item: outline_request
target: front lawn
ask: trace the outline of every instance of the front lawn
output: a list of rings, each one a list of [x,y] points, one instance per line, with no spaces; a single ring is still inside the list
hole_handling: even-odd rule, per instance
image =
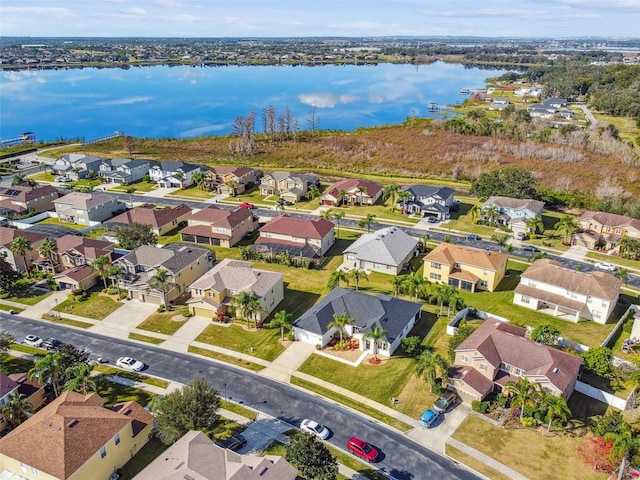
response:
[[[118,184],[117,186],[109,186],[114,184],[107,184],[107,188],[109,191],[122,192],[126,192],[130,188],[135,188],[134,195],[138,192],[149,192],[153,190],[158,188],[157,182],[149,182],[141,181],[132,184],[122,185]]]
[[[114,300],[109,296],[101,294],[99,289],[95,287],[89,292],[89,297],[83,301],[68,299],[60,303],[54,310],[58,311],[62,314],[71,314],[85,317],[97,320],[102,320],[119,308],[123,303]]]
[[[263,328],[259,330],[247,330],[240,325],[236,324],[227,327],[211,324],[195,339],[197,341],[225,348],[257,357],[269,361],[275,360],[285,349],[280,342],[280,329],[276,328]]]
[[[159,438],[152,438],[121,468],[117,470],[120,475],[120,480],[130,480],[132,479],[154,460],[160,456],[163,452],[169,448],[169,445],[165,445]]]
[[[200,186],[193,185],[183,189],[179,189],[166,195],[169,197],[185,197],[199,199],[204,199],[204,200],[212,198],[217,194],[210,192],[206,190],[202,190]]]
[[[25,285],[16,290],[10,295],[1,295],[0,298],[8,301],[20,303],[31,306],[35,305],[49,296],[53,292],[44,291],[30,287]]]
[[[188,312],[188,308],[184,307],[168,312],[154,313],[148,317],[141,323],[136,328],[172,336],[179,328],[185,324],[188,319],[189,318],[182,316]]]
[[[17,314],[21,313],[24,309],[16,307],[13,307],[9,305],[3,304],[0,303],[0,310],[8,311],[12,311]]]
[[[28,372],[34,365],[33,361],[21,357],[5,356],[2,361],[1,365],[1,369],[2,373],[9,375],[9,374],[20,373]]]
[[[50,217],[38,222],[37,225],[48,224],[67,227],[76,230],[82,230],[88,228],[88,225],[83,225],[72,223],[62,222],[57,218],[53,217]]]

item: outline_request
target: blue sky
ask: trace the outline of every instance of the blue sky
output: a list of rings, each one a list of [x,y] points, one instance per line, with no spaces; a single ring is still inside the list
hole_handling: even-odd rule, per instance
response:
[[[0,0],[0,35],[5,36],[90,36],[109,37],[128,36],[155,37],[205,37],[352,36],[455,36],[459,35],[516,37],[537,36],[560,38],[581,36],[640,37],[640,0],[232,0]]]

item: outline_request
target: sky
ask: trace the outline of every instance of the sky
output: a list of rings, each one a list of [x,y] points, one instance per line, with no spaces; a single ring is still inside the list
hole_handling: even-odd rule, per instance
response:
[[[415,36],[546,37],[558,38],[596,36],[621,38],[640,37],[640,0],[0,0],[0,36],[92,37],[208,37]]]

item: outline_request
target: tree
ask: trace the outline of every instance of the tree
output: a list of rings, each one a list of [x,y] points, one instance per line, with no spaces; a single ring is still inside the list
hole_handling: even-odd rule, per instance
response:
[[[91,268],[98,272],[103,281],[105,291],[107,288],[107,273],[111,265],[111,259],[105,255],[102,255],[91,262]]]
[[[493,241],[497,243],[499,248],[499,251],[502,252],[504,247],[507,245],[510,239],[510,236],[506,234],[495,234],[491,236],[491,241]]]
[[[628,287],[629,272],[630,274],[629,270],[623,267],[619,267],[614,275],[620,279],[626,287],[627,285]]]
[[[335,221],[337,227],[338,227],[337,235],[339,238],[340,234],[340,222],[345,216],[345,212],[340,211],[336,211],[336,212],[332,214],[332,216]]]
[[[3,359],[10,350],[13,343],[15,343],[15,337],[10,333],[6,331],[0,331],[0,365]]]
[[[204,172],[200,170],[192,173],[192,179],[196,185],[200,187],[200,189],[204,191],[205,189],[205,183],[206,177],[205,172]]]
[[[316,185],[311,185],[308,189],[306,195],[309,200],[312,200],[320,196],[321,194],[319,187]]]
[[[482,208],[479,204],[475,204],[469,209],[468,214],[472,222],[473,223],[477,223],[478,219],[481,217],[482,213]]]
[[[559,329],[553,325],[546,323],[548,324],[541,324],[535,327],[531,334],[531,338],[536,342],[551,346],[557,345],[556,344],[560,335]]]
[[[391,211],[395,211],[396,205],[396,200],[399,189],[398,185],[394,184],[390,184],[385,186],[383,190],[382,197],[384,201],[391,199]]]
[[[607,347],[594,347],[582,353],[584,360],[584,365],[586,369],[598,375],[605,376],[611,373],[613,364],[613,355],[611,349]]]
[[[128,135],[124,137],[123,142],[123,146],[130,156],[131,156],[134,149],[134,145],[133,138]]]
[[[309,434],[299,432],[292,436],[289,445],[286,446],[285,459],[289,462],[293,464],[306,479],[325,480],[333,480],[337,479],[338,469],[338,464],[336,459],[322,442],[318,441],[315,437]]]
[[[172,273],[167,270],[163,268],[158,268],[153,275],[148,283],[147,292],[155,289],[160,291],[162,295],[162,304],[167,308],[167,303],[166,294],[176,285],[173,282],[173,277]]]
[[[427,251],[427,246],[430,239],[430,235],[428,234],[422,234],[419,238],[419,240],[422,246],[422,251],[425,252]]]
[[[338,315],[337,313],[333,313],[333,320],[327,326],[328,329],[336,328],[339,330],[340,342],[344,341],[343,340],[343,332],[345,331],[345,327],[350,324],[355,322],[355,319],[349,316],[347,311],[342,312],[344,313]]]
[[[319,119],[317,113],[317,109],[315,106],[311,106],[308,112],[307,119],[312,136],[315,137],[317,131],[317,127],[319,123]]]
[[[613,440],[607,440],[601,437],[589,437],[577,447],[578,454],[587,465],[591,466],[594,471],[610,473],[614,471],[616,462],[611,462],[611,453],[613,446]]]
[[[490,205],[485,209],[483,210],[483,214],[486,219],[488,220],[490,226],[491,225],[496,225],[500,214],[498,207],[495,205]]]
[[[39,248],[38,251],[41,257],[48,260],[52,260],[52,254],[57,252],[57,245],[55,241],[50,238],[44,239]]]
[[[420,377],[425,379],[429,384],[431,391],[436,391],[436,382],[439,372],[443,375],[448,371],[448,365],[446,361],[441,355],[430,350],[424,350],[417,359],[416,370],[416,374]]]
[[[239,316],[247,321],[247,327],[249,327],[249,322],[252,318],[257,329],[258,320],[256,316],[259,312],[267,310],[262,305],[259,298],[254,292],[242,291],[233,299],[233,303],[236,309],[236,316]]]
[[[454,301],[454,297],[458,294],[456,290],[453,286],[446,285],[444,284],[440,284],[435,287],[435,294],[438,301],[440,305],[440,315],[443,315],[443,306],[445,302],[449,305]]]
[[[284,333],[285,329],[291,329],[291,314],[289,314],[283,309],[276,313],[270,323],[270,327],[273,328],[279,327],[281,334],[281,340],[285,341],[284,340]]]
[[[422,352],[422,341],[421,337],[417,336],[409,336],[402,339],[401,344],[403,350],[406,354],[410,356],[414,356]]]
[[[575,230],[580,227],[578,220],[574,216],[566,215],[556,222],[555,226],[556,230],[564,236],[564,244],[568,244],[568,238],[571,233]]]
[[[106,273],[106,276],[112,280],[112,286],[116,286],[118,297],[120,297],[120,286],[119,281],[124,275],[123,268],[117,265],[111,264],[109,268]]]
[[[495,171],[481,174],[473,183],[471,187],[470,193],[477,195],[480,200],[484,202],[491,196],[503,196],[521,199],[530,198],[534,199],[538,198],[536,189],[538,182],[532,172],[526,169],[518,167],[506,167]]]
[[[359,288],[359,283],[361,279],[369,281],[368,280],[368,276],[364,270],[357,268],[351,271],[349,275],[354,280],[356,292]]]
[[[406,190],[402,190],[398,192],[397,196],[402,206],[402,214],[406,214],[406,205],[408,201],[411,197],[411,192],[410,192]]]
[[[367,214],[367,216],[358,221],[357,224],[362,230],[366,229],[368,233],[369,232],[371,231],[371,226],[378,223],[375,219],[375,215],[371,214]]]
[[[400,276],[396,275],[391,277],[390,282],[393,287],[394,291],[394,296],[397,297],[401,290],[405,282],[404,276]]]
[[[14,186],[18,186],[24,184],[26,184],[30,186],[36,186],[37,182],[34,180],[21,174],[17,174],[13,176],[13,177],[11,185]]]
[[[134,250],[140,246],[145,245],[157,245],[157,235],[152,230],[150,225],[134,223],[129,226],[123,226],[116,229],[116,238],[120,247],[127,250]]]
[[[100,389],[104,386],[104,376],[100,375],[96,376],[92,375],[93,365],[86,363],[81,363],[67,368],[65,372],[68,378],[63,387],[64,390],[71,390],[85,395],[91,392],[99,393]]]
[[[4,294],[8,294],[14,290],[16,281],[20,279],[21,275],[16,271],[10,263],[6,261],[6,257],[4,255],[0,255],[0,293]]]
[[[619,470],[618,480],[622,479],[624,475],[626,460],[637,452],[639,445],[639,441],[635,436],[629,425],[625,423],[625,428],[620,433],[616,434],[609,433],[605,435],[604,439],[613,442],[609,457],[614,464],[620,460],[621,462]]]
[[[33,411],[32,405],[26,395],[19,393],[11,395],[8,401],[2,407],[0,411],[4,416],[9,425],[13,428],[15,428],[28,418],[27,414]]]
[[[592,425],[592,429],[595,434],[601,437],[605,437],[608,434],[620,434],[624,429],[628,427],[621,412],[617,410],[612,410],[604,415],[598,417]]]
[[[526,220],[526,225],[529,231],[534,237],[538,233],[542,233],[544,230],[544,225],[543,221],[541,217],[536,216]]]
[[[60,377],[65,371],[61,363],[61,353],[53,353],[37,359],[34,362],[34,366],[29,370],[28,375],[31,380],[35,379],[42,383],[48,380],[51,384],[55,397],[57,397],[59,393],[60,383]]]
[[[338,286],[340,286],[340,282],[344,282],[347,286],[349,283],[349,278],[346,272],[342,270],[337,270],[332,272],[330,276],[327,285],[328,290],[332,290]]]
[[[407,291],[412,293],[416,302],[420,292],[429,282],[420,274],[416,272],[412,272],[403,276],[403,282],[405,286],[406,284]]]
[[[520,420],[522,421],[524,415],[524,411],[527,406],[535,407],[537,401],[540,395],[539,385],[531,381],[524,377],[520,377],[517,381],[518,382],[508,381],[505,385],[503,392],[509,394],[512,396],[511,404],[515,406],[520,405]]]
[[[475,331],[475,327],[468,325],[466,321],[461,321],[458,326],[455,334],[449,339],[448,346],[448,353],[449,359],[452,363],[455,358],[455,351],[462,342],[467,338]]]
[[[545,411],[545,417],[548,421],[548,426],[547,431],[550,432],[553,420],[558,419],[563,423],[568,421],[571,416],[571,411],[568,406],[564,397],[545,393],[542,399],[542,407]]]
[[[373,344],[373,350],[374,360],[378,360],[377,353],[378,355],[378,342],[382,341],[387,342],[387,336],[388,332],[382,329],[377,326],[375,326],[371,331],[364,334],[362,339],[368,339],[372,340]]]
[[[161,410],[157,413],[156,418],[159,435],[163,442],[169,445],[174,443],[186,433],[191,430],[207,431],[213,428],[218,420],[217,411],[220,406],[220,399],[217,393],[203,377],[195,376],[189,384],[164,396]]]
[[[330,210],[325,210],[321,211],[320,216],[319,214],[320,218],[321,218],[328,221],[331,221],[333,217],[333,211],[329,209]]]
[[[364,196],[368,193],[367,188],[363,185],[359,185],[356,189],[355,193],[358,200],[358,204],[361,206],[362,205]]]
[[[21,258],[24,266],[24,270],[27,271],[26,253],[33,250],[31,242],[26,238],[22,236],[16,236],[11,242],[9,247],[12,253],[17,256]]]

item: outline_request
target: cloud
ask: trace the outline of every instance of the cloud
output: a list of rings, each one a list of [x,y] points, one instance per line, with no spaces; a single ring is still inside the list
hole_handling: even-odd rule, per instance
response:
[[[383,103],[385,100],[386,99],[382,96],[374,94],[369,94],[367,99],[369,103],[376,104]]]
[[[317,93],[311,93],[301,94],[297,97],[299,101],[304,104],[319,108],[330,108],[335,107],[338,103],[345,104],[351,103],[359,99],[358,95],[348,94],[339,95],[334,93],[328,93],[319,92]]]
[[[608,11],[617,10],[617,11],[637,13],[639,12],[638,0],[542,0],[546,3],[556,4],[574,8],[577,9],[604,11]]]
[[[143,16],[147,15],[147,12],[143,9],[136,7],[132,7],[134,8],[123,9],[119,10],[119,13],[126,15],[137,16]]]
[[[153,3],[158,6],[168,8],[181,8],[185,7],[185,5],[182,1],[176,0],[155,0]]]
[[[181,132],[178,136],[181,137],[195,137],[202,136],[209,133],[222,131],[227,129],[228,127],[227,125],[217,124],[212,124],[214,125],[209,125],[201,127],[195,128]]]
[[[95,105],[106,106],[129,105],[131,104],[149,102],[155,98],[151,96],[134,96],[136,97],[131,97],[114,100],[99,102]]]
[[[38,16],[45,17],[49,19],[54,18],[61,18],[73,16],[73,12],[69,9],[60,7],[0,7],[0,14],[5,15],[9,15],[11,14],[23,16],[27,18],[34,16]]]

